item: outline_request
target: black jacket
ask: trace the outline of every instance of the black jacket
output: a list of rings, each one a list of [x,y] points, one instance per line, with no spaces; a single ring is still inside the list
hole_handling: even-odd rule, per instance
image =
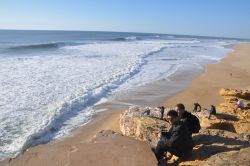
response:
[[[180,118],[180,120],[184,122],[184,123],[187,127],[191,135],[193,133],[198,133],[201,127],[200,126],[199,119],[195,116],[189,112],[187,111],[183,112],[183,113]]]
[[[185,124],[182,122],[180,121],[178,122],[172,126],[169,132],[163,133],[162,134],[162,138],[160,139],[165,140],[163,141],[169,144],[169,146],[168,147],[175,150],[179,155],[180,156],[185,156],[190,155],[194,146],[194,143],[191,135]]]

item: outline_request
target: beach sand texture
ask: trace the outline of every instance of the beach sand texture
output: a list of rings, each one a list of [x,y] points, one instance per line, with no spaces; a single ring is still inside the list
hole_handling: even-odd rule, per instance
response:
[[[193,108],[193,103],[196,102],[200,103],[204,108],[210,109],[210,104],[216,105],[223,102],[223,98],[219,95],[219,91],[221,88],[250,89],[250,44],[241,44],[243,45],[238,45],[234,47],[234,52],[230,53],[230,55],[225,58],[220,62],[216,64],[212,64],[206,65],[206,69],[204,73],[198,77],[193,80],[191,85],[185,90],[171,98],[166,101],[165,105],[171,106],[175,106],[175,104],[181,102],[190,110]]]
[[[22,155],[15,159],[2,161],[0,165],[23,166],[23,165],[30,166],[49,165],[53,166],[57,165],[72,166],[77,166],[84,165],[88,166],[107,165],[137,166],[148,165],[156,165],[156,160],[148,144],[144,142],[137,141],[132,138],[126,137],[119,134],[119,119],[120,111],[112,110],[98,113],[93,121],[74,132],[73,136],[54,142],[49,143],[44,145],[40,145],[29,149]],[[168,107],[174,107],[177,103],[181,102],[185,104],[189,110],[191,110],[194,102],[199,102],[203,108],[208,108],[209,110],[211,104],[216,105],[223,101],[218,92],[220,88],[226,88],[245,89],[250,88],[250,44],[241,44],[234,47],[234,51],[220,62],[216,64],[207,65],[205,72],[193,80],[189,87],[185,90],[166,100],[167,101],[163,104]],[[108,129],[116,131],[118,133],[114,133],[111,131],[100,133],[95,137],[96,133],[102,130],[108,130]]]

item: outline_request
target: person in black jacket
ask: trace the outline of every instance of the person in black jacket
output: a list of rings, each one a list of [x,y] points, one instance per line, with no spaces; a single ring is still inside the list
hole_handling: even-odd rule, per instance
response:
[[[183,121],[188,128],[190,133],[190,134],[197,133],[198,133],[201,127],[200,128],[200,123],[198,118],[196,116],[185,110],[185,106],[181,103],[180,103],[176,105],[176,110],[181,121]]]
[[[164,117],[164,115],[165,107],[163,106],[158,107],[159,110],[161,115],[160,118],[162,121]]]
[[[179,120],[178,115],[178,113],[174,110],[170,110],[167,114],[167,119],[171,126],[170,130],[167,132],[162,132],[157,136],[160,138],[155,149],[155,153],[156,157],[160,163],[164,158],[164,152],[169,152],[181,158],[185,159],[189,157],[191,155],[194,144],[191,135],[188,130],[185,124]]]

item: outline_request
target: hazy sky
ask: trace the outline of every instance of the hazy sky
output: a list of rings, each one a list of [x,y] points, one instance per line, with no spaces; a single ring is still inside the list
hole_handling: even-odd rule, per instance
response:
[[[250,38],[250,0],[0,0],[0,29],[36,29],[71,30],[115,31],[136,32],[151,32],[156,33],[179,34],[216,36]]]

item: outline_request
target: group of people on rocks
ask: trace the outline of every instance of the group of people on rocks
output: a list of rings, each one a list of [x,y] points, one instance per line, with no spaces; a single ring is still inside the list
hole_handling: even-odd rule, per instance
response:
[[[159,131],[156,133],[159,138],[159,140],[155,149],[154,150],[159,165],[165,165],[167,160],[167,159],[164,154],[168,152],[177,156],[180,158],[185,159],[189,158],[191,156],[193,147],[194,147],[194,143],[192,138],[192,134],[194,133],[198,133],[200,129],[200,125],[199,120],[196,116],[187,111],[186,111],[185,107],[182,103],[178,103],[180,104],[177,104],[175,110],[171,110],[167,112],[167,116],[166,120],[168,121],[171,126],[170,130],[168,132],[164,131]],[[159,109],[161,110],[160,111],[164,113],[164,107]],[[163,118],[163,114],[161,117]]]
[[[156,132],[157,136],[158,136],[159,140],[156,147],[153,149],[155,153],[159,165],[162,166],[166,165],[166,161],[169,159],[164,155],[167,151],[176,156],[177,156],[181,159],[187,159],[191,156],[193,147],[194,147],[194,143],[192,138],[192,134],[197,133],[198,133],[201,127],[200,126],[199,119],[194,115],[186,110],[184,104],[180,103],[176,105],[176,108],[168,111],[166,119],[169,123],[171,127],[169,131],[160,131]],[[216,107],[212,104],[209,113],[209,120],[211,115],[215,115],[216,113]],[[199,112],[201,111],[201,107],[198,103],[194,103],[194,107],[193,112]],[[162,106],[157,108],[160,110],[160,119],[164,120],[164,109],[166,109]],[[241,99],[236,101],[237,108],[244,109],[244,106]]]

